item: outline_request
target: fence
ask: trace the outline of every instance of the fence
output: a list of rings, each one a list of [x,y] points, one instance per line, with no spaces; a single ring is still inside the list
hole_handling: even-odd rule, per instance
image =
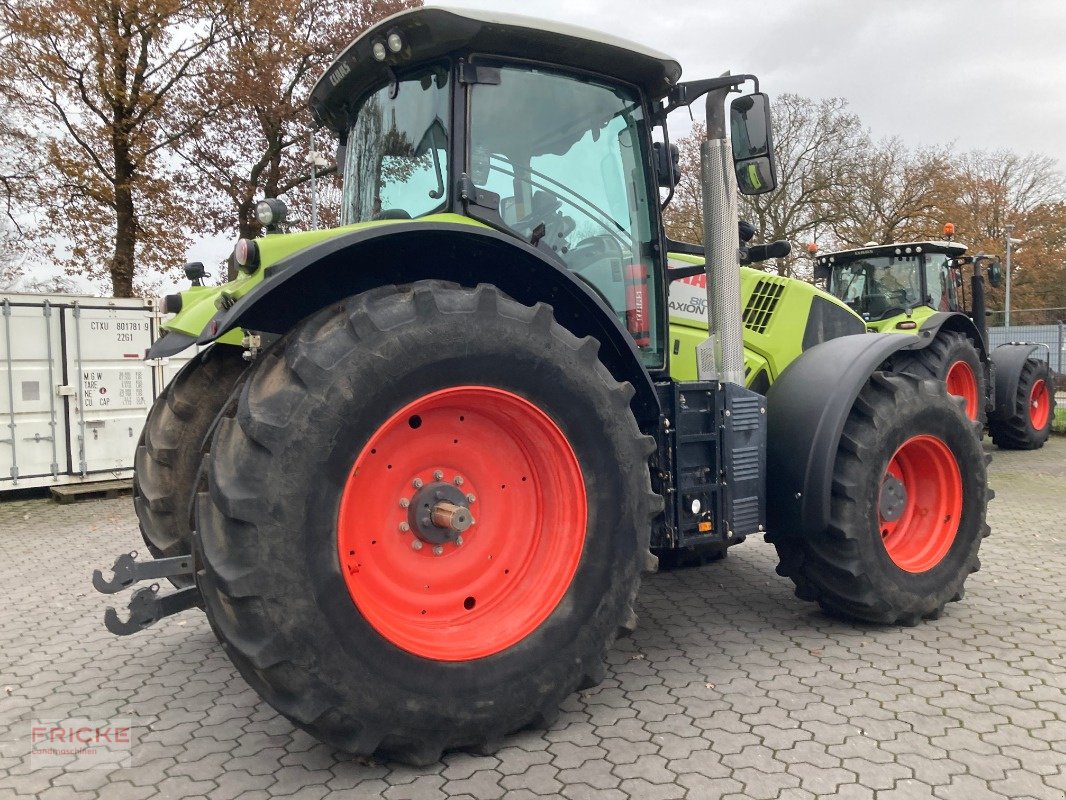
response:
[[[1042,359],[1050,359],[1050,366],[1057,373],[1061,375],[1066,373],[1066,324],[1060,322],[1055,324],[1035,325],[1013,325],[1009,327],[988,327],[989,344],[991,348],[1010,342],[1029,342],[1047,345],[1048,351],[1040,348],[1035,355]]]

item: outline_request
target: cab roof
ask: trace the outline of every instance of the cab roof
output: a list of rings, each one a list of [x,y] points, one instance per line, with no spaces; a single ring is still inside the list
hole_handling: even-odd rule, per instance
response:
[[[453,8],[423,7],[394,14],[361,33],[330,65],[311,91],[309,104],[317,122],[339,131],[347,126],[350,107],[369,90],[390,80],[390,72],[452,54],[463,55],[474,53],[523,59],[585,70],[641,87],[652,100],[664,97],[681,77],[680,63],[666,55],[643,46],[590,29],[506,13]],[[400,33],[405,46],[398,55],[390,53],[383,63],[373,59],[372,43],[383,40],[393,31]]]
[[[943,253],[955,258],[965,253],[967,248],[961,243],[936,240],[928,241],[894,243],[856,248],[822,254],[818,258],[819,263],[825,265],[832,263],[844,263],[868,256],[903,255],[910,255],[924,253]]]

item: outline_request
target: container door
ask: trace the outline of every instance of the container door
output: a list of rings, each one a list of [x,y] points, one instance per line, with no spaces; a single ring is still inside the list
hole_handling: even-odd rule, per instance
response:
[[[46,301],[16,304],[4,298],[0,303],[0,489],[18,487],[20,481],[35,477],[56,476],[66,468],[66,443],[62,401],[58,394],[62,379],[60,310]]]
[[[66,310],[66,352],[70,389],[69,417],[73,474],[84,474],[132,469],[137,442],[154,394],[152,368],[144,362],[144,352],[152,342],[152,314],[149,308],[81,305],[77,303]]]

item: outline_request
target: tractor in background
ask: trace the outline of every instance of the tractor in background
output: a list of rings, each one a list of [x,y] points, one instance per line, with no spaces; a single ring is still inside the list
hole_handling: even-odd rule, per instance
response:
[[[907,332],[932,338],[930,346],[918,351],[900,354],[893,359],[897,369],[944,380],[950,394],[963,397],[968,417],[984,422],[995,445],[1005,449],[1036,449],[1042,447],[1051,432],[1055,403],[1054,382],[1049,360],[1039,358],[1039,343],[1012,343],[989,349],[985,317],[984,267],[990,284],[998,287],[1001,277],[998,259],[983,254],[967,255],[965,246],[951,240],[955,226],[945,224],[945,240],[869,245],[861,248],[820,254],[816,259],[816,277],[826,281],[829,292],[862,317],[869,331],[883,333]],[[966,265],[971,267],[969,299],[963,274]]]
[[[147,355],[157,359],[202,346],[152,409],[136,457],[135,507],[153,561],[123,555],[93,582],[104,593],[137,587],[125,619],[109,608],[104,623],[114,634],[132,634],[175,612],[201,606],[225,651],[252,688],[293,723],[340,749],[416,763],[435,762],[447,748],[493,749],[509,732],[550,720],[569,693],[602,680],[607,649],[637,623],[634,604],[642,573],[656,569],[656,554],[714,544],[724,548],[766,533],[799,597],[863,622],[914,625],[961,598],[988,529],[986,460],[970,421],[938,382],[895,372],[887,365],[902,352],[925,350],[931,340],[911,335],[871,336],[845,304],[800,282],[738,271],[737,193],[769,192],[776,184],[768,99],[751,74],[682,81],[680,64],[662,53],[589,30],[506,14],[425,7],[402,12],[369,28],[337,57],[310,93],[312,117],[337,137],[344,207],[341,228],[277,234],[284,208],[274,200],[259,207],[268,235],[235,243],[238,279],[219,287],[194,286],[164,301],[173,317]],[[703,99],[708,123],[701,168],[706,250],[667,241],[659,195],[678,181],[667,116]],[[701,284],[704,331],[690,335],[691,355],[669,329],[668,286]],[[774,246],[744,247],[745,261],[768,255]]]

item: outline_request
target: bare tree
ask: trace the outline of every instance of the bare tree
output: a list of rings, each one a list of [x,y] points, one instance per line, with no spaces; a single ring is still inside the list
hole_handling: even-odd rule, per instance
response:
[[[43,222],[41,234],[62,240],[52,251],[67,258],[70,271],[109,277],[114,295],[132,296],[138,271],[174,262],[174,252],[186,243],[181,231],[185,206],[169,185],[167,152],[216,108],[210,96],[199,97],[194,111],[186,110],[179,124],[172,113],[182,84],[199,71],[223,35],[222,22],[226,0],[7,0],[0,7],[0,20],[10,36],[0,47],[0,68],[9,76],[18,111],[34,122],[44,158],[35,179],[35,205]]]
[[[928,238],[931,231],[939,228],[937,221],[938,187],[941,177],[949,167],[949,153],[946,148],[940,148],[910,151],[899,138],[891,138],[872,147],[869,152],[846,167],[844,180],[833,201],[835,221],[831,225],[831,237],[836,245],[855,247],[871,242],[886,243],[913,238]]]
[[[201,123],[198,135],[183,142],[180,152],[184,164],[183,181],[197,188],[195,197],[201,223],[212,233],[234,232],[238,237],[254,237],[263,229],[255,215],[255,203],[266,195],[304,202],[311,200],[305,184],[310,180],[309,113],[305,104],[311,87],[333,58],[364,29],[389,14],[421,4],[421,0],[301,0],[287,4],[246,4],[233,11],[224,22],[228,44],[215,64],[185,90],[192,95],[208,95],[215,99],[226,111]],[[332,163],[318,170],[326,188],[332,184]],[[315,147],[328,149],[317,154],[333,161],[324,136],[317,136]],[[323,208],[323,218],[331,218],[331,207]]]

